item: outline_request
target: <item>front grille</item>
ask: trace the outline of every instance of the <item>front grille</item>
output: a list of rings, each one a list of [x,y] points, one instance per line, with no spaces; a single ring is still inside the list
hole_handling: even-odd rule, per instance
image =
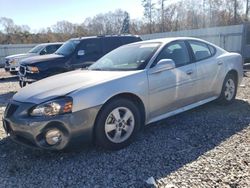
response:
[[[20,66],[19,68],[19,72],[21,75],[25,75],[26,71],[26,68],[24,66]]]
[[[6,108],[5,113],[5,117],[7,118],[13,115],[18,108],[18,105],[10,103],[9,103]]]
[[[3,119],[3,126],[6,133],[8,134],[12,133],[12,130],[10,126],[9,122]]]

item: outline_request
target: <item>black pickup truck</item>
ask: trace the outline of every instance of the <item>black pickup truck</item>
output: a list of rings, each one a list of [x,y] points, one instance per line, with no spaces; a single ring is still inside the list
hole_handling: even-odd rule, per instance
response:
[[[79,68],[83,68],[90,65],[109,52],[118,47],[126,44],[141,41],[141,37],[130,35],[118,35],[114,36],[99,36],[78,38],[74,38],[67,41],[53,54],[33,57],[27,58],[20,62],[19,75],[19,82],[21,87],[24,87],[27,83],[31,83],[44,78],[50,76]]]

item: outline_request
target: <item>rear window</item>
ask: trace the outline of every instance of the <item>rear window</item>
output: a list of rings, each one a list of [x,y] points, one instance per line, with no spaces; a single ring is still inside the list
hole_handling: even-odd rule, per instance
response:
[[[212,54],[208,45],[205,43],[198,41],[189,41],[191,47],[193,51],[195,58],[196,61],[200,61],[201,60],[206,59],[212,56]]]
[[[215,55],[216,51],[215,47],[214,47],[210,45],[208,45],[209,49],[211,53],[211,55]]]

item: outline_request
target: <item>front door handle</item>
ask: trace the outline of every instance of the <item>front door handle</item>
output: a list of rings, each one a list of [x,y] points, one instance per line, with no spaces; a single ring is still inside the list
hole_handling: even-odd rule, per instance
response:
[[[222,65],[224,63],[222,61],[218,61],[217,63],[218,65]]]
[[[187,70],[186,73],[188,75],[192,75],[193,74],[193,70]]]

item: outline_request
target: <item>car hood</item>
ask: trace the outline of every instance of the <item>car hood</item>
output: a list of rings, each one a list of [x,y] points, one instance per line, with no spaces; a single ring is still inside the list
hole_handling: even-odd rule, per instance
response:
[[[73,71],[53,76],[39,81],[25,87],[21,89],[18,93],[14,95],[13,100],[21,102],[25,102],[38,104],[49,100],[58,97],[66,95],[79,89],[84,89],[100,84],[120,78],[139,73],[140,71],[99,71],[81,70]]]
[[[22,61],[21,62],[22,65],[29,65],[35,63],[44,62],[54,60],[60,59],[65,57],[64,56],[56,54],[50,54],[48,55],[36,56],[27,58]]]
[[[21,54],[11,55],[4,58],[8,60],[13,59],[21,59],[35,55],[36,55],[38,54],[27,53],[23,53],[25,54]]]

